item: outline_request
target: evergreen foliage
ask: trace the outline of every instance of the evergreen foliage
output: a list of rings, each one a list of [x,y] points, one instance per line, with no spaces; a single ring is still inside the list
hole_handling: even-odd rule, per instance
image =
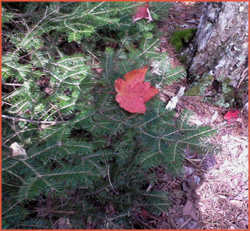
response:
[[[58,2],[42,3],[18,3],[14,12],[12,3],[3,3],[3,42],[7,43],[11,48],[3,53],[2,63],[3,103],[2,137],[3,135],[2,174],[3,199],[2,204],[2,229],[43,229],[54,228],[54,224],[60,217],[68,217],[73,229],[84,229],[95,222],[94,228],[133,228],[133,213],[143,208],[153,213],[160,213],[167,210],[168,202],[167,192],[151,191],[146,190],[149,184],[157,181],[153,168],[162,165],[173,175],[181,174],[184,149],[203,151],[214,149],[210,144],[203,142],[203,138],[213,133],[212,128],[190,126],[187,120],[190,112],[184,111],[180,118],[175,118],[175,111],[165,110],[165,104],[156,97],[147,103],[147,112],[143,115],[129,113],[120,108],[115,99],[114,81],[132,70],[137,69],[156,61],[160,63],[160,76],[148,71],[145,78],[158,88],[185,77],[185,71],[181,66],[174,69],[166,63],[166,56],[155,52],[158,42],[155,23],[147,24],[143,19],[133,24],[132,17],[134,10],[143,3],[125,2],[78,2],[62,3]],[[152,14],[155,20],[160,20],[161,14],[165,13],[170,4],[153,2],[151,6]],[[27,155],[13,155],[10,147],[15,141],[26,151]],[[106,208],[112,205],[114,212],[108,212]]]

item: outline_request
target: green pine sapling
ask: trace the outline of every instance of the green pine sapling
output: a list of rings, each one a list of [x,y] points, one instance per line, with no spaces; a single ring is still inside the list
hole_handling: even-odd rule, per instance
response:
[[[181,174],[185,149],[200,151],[214,149],[210,144],[203,142],[203,138],[214,133],[212,128],[191,126],[188,122],[189,111],[183,111],[179,118],[174,117],[175,111],[165,110],[165,104],[156,97],[149,100],[143,98],[142,102],[146,104],[147,110],[142,113],[131,113],[121,108],[117,102],[119,97],[112,92],[117,91],[121,98],[123,81],[119,80],[134,70],[142,69],[156,60],[159,64],[159,75],[153,73],[150,69],[145,73],[145,80],[160,89],[165,85],[184,78],[186,73],[182,67],[173,68],[168,64],[166,55],[155,51],[159,43],[155,22],[146,23],[145,19],[132,23],[134,11],[145,3],[135,2],[50,2],[44,3],[32,2],[15,4],[4,2],[3,7],[3,40],[10,48],[4,51],[2,59],[3,94],[2,100],[3,104],[2,135],[3,139],[2,170],[2,229],[53,229],[63,216],[70,227],[75,229],[96,228],[133,228],[133,215],[143,208],[149,212],[158,214],[168,210],[168,192],[155,189],[147,190],[148,186],[158,181],[153,168],[163,166],[171,175]],[[149,5],[153,20],[158,21],[163,14],[165,20],[169,2],[154,2]],[[12,151],[17,147],[20,151]],[[153,95],[159,91],[155,89]]]

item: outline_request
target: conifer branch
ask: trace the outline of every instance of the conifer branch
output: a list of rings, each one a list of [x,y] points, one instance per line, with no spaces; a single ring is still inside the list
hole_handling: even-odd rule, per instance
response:
[[[3,135],[3,154],[6,158],[2,159],[3,197],[3,223],[7,229],[19,227],[25,229],[33,227],[55,228],[51,221],[59,220],[55,208],[44,211],[50,214],[51,222],[47,216],[36,217],[37,206],[48,202],[52,198],[61,206],[58,213],[69,215],[82,213],[82,207],[72,198],[80,198],[81,205],[84,205],[84,215],[79,223],[79,216],[69,216],[70,222],[77,229],[85,228],[83,219],[91,217],[98,228],[107,228],[102,221],[108,221],[109,228],[118,227],[122,223],[129,228],[132,222],[130,215],[134,208],[146,208],[149,213],[166,212],[168,203],[167,192],[150,191],[145,194],[145,185],[156,182],[155,167],[161,166],[174,175],[180,172],[185,156],[183,150],[204,151],[210,149],[209,144],[202,141],[212,133],[213,129],[190,126],[188,122],[189,113],[185,112],[178,118],[173,117],[174,111],[166,110],[164,103],[155,98],[146,103],[147,109],[146,114],[130,113],[122,109],[116,101],[114,89],[115,81],[133,70],[138,69],[155,61],[159,62],[159,71],[157,75],[149,71],[146,76],[153,86],[168,84],[179,80],[185,76],[185,71],[182,67],[173,68],[168,64],[166,55],[157,53],[156,48],[158,40],[154,33],[156,26],[155,21],[148,24],[142,22],[130,23],[139,6],[143,6],[145,2],[135,3],[78,2],[62,3],[58,2],[42,3],[29,3],[20,5],[20,12],[10,7],[3,11],[4,24],[3,39],[11,44],[11,49],[3,54],[2,62],[5,84],[4,93],[4,114],[2,118],[4,124]],[[169,4],[151,3],[152,10],[167,17],[162,7],[166,9]],[[114,217],[105,212],[108,204],[121,213]],[[16,142],[17,150],[11,154],[10,145]],[[34,219],[26,215],[32,213]],[[3,6],[10,4],[4,1]],[[23,13],[17,15],[14,11]],[[27,155],[20,155],[25,151]]]
[[[2,83],[3,85],[10,86],[23,86],[23,84],[19,84],[11,83]]]
[[[64,121],[39,121],[26,119],[22,118],[14,117],[6,115],[2,115],[2,118],[10,119],[16,121],[27,122],[32,123],[43,124],[54,125],[67,123]]]

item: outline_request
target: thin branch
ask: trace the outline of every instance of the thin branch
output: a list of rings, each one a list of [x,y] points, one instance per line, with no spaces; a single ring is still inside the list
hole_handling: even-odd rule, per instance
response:
[[[105,164],[107,168],[107,172],[109,183],[114,193],[116,193],[118,196],[119,194],[114,188],[111,181],[109,169],[109,164],[108,164],[106,159],[104,155],[103,154],[104,161],[105,159]]]
[[[36,14],[32,13],[23,13],[25,14],[15,13],[13,14],[13,18],[20,18],[31,17],[35,16],[33,17],[40,17],[40,15],[38,15],[42,12],[36,12]]]
[[[61,211],[49,210],[45,209],[46,212],[49,213],[54,213],[67,214],[75,214],[75,211]]]
[[[105,2],[102,2],[100,3],[91,10],[88,12],[86,13],[90,13],[89,14],[93,12],[93,11],[104,3]]]
[[[128,6],[126,6],[120,9],[120,11],[131,9],[135,8],[144,4],[143,2],[139,2],[137,3],[132,5],[132,4]],[[108,10],[99,12],[91,13],[94,15],[102,14],[106,14],[112,12],[113,12],[117,9],[111,9],[113,10]]]
[[[13,150],[8,146],[3,143],[2,142],[2,146],[6,148],[11,151]]]
[[[19,84],[9,83],[2,83],[3,85],[12,86],[23,86],[23,84]]]
[[[6,211],[2,212],[2,215],[3,215],[9,211],[17,205],[22,202],[21,200],[19,201],[17,201],[13,206],[9,207]],[[3,218],[4,217],[2,217],[2,218]]]
[[[61,124],[65,123],[65,121],[39,121],[26,119],[14,117],[5,115],[2,115],[2,118],[10,119],[15,121],[19,121],[32,123],[43,124],[48,124],[52,125]]]

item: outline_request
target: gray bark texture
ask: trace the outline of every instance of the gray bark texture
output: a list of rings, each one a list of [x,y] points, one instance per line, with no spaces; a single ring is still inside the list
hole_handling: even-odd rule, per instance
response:
[[[231,78],[231,86],[238,88],[242,82],[248,75],[248,2],[206,2],[203,8],[203,12],[197,31],[193,44],[187,54],[192,57],[189,68],[189,76],[192,77],[199,75],[200,77],[204,74],[210,72],[215,78],[220,76],[222,79]]]

